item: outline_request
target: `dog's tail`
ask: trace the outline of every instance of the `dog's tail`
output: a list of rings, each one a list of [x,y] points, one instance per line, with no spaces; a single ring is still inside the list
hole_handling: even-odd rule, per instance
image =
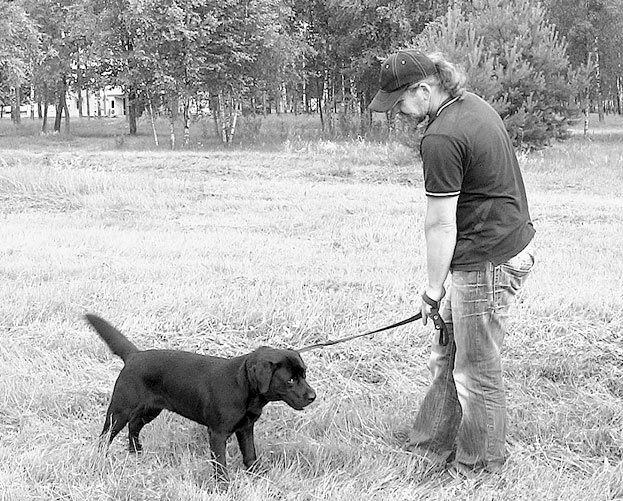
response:
[[[139,351],[141,351],[119,331],[103,319],[93,314],[85,314],[86,318],[91,325],[105,342],[113,353],[121,358],[125,362],[130,355]]]

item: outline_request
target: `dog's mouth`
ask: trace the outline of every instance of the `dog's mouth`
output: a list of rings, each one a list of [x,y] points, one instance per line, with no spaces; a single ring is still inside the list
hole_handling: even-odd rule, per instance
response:
[[[302,410],[310,404],[316,399],[316,394],[312,389],[311,391],[302,396],[297,395],[293,399],[292,395],[284,396],[283,401],[291,407],[296,410]]]
[[[301,403],[303,404],[297,403],[295,403],[287,401],[285,402],[292,408],[298,411],[304,410],[304,408],[308,406],[311,402]]]

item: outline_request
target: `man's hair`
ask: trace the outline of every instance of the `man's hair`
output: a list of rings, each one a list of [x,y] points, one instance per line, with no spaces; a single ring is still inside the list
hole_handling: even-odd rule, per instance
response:
[[[466,75],[458,66],[448,61],[442,53],[437,52],[428,55],[429,59],[435,64],[438,73],[427,78],[423,82],[431,84],[436,84],[441,87],[453,97],[460,95],[465,91]]]

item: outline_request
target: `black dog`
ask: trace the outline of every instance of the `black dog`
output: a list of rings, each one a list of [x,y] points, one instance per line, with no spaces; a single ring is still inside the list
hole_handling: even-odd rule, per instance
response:
[[[164,408],[208,427],[211,451],[216,463],[217,477],[222,480],[227,479],[226,460],[226,440],[235,432],[245,465],[249,469],[257,460],[254,440],[254,424],[260,416],[265,405],[270,401],[283,401],[296,410],[300,410],[315,400],[316,395],[305,379],[306,367],[297,351],[261,347],[249,354],[229,359],[173,350],[151,350],[141,351],[116,329],[98,316],[87,314],[87,319],[114,354],[122,358],[125,365],[117,378],[101,436],[109,435],[109,444],[128,423],[130,452],[141,451],[139,436],[142,427],[157,417]]]

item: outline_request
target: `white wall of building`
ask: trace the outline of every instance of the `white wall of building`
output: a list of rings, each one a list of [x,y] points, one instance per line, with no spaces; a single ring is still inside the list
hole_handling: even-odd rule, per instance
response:
[[[105,88],[95,92],[82,91],[82,116],[101,117],[125,117],[127,110],[127,96],[118,88]],[[78,95],[70,91],[67,95],[67,104],[70,117],[80,117],[78,106]],[[37,103],[31,104],[21,104],[20,111],[22,117],[37,116]],[[55,115],[55,103],[50,103],[48,110],[48,117]],[[10,116],[11,106],[4,106],[3,110],[4,116]]]

